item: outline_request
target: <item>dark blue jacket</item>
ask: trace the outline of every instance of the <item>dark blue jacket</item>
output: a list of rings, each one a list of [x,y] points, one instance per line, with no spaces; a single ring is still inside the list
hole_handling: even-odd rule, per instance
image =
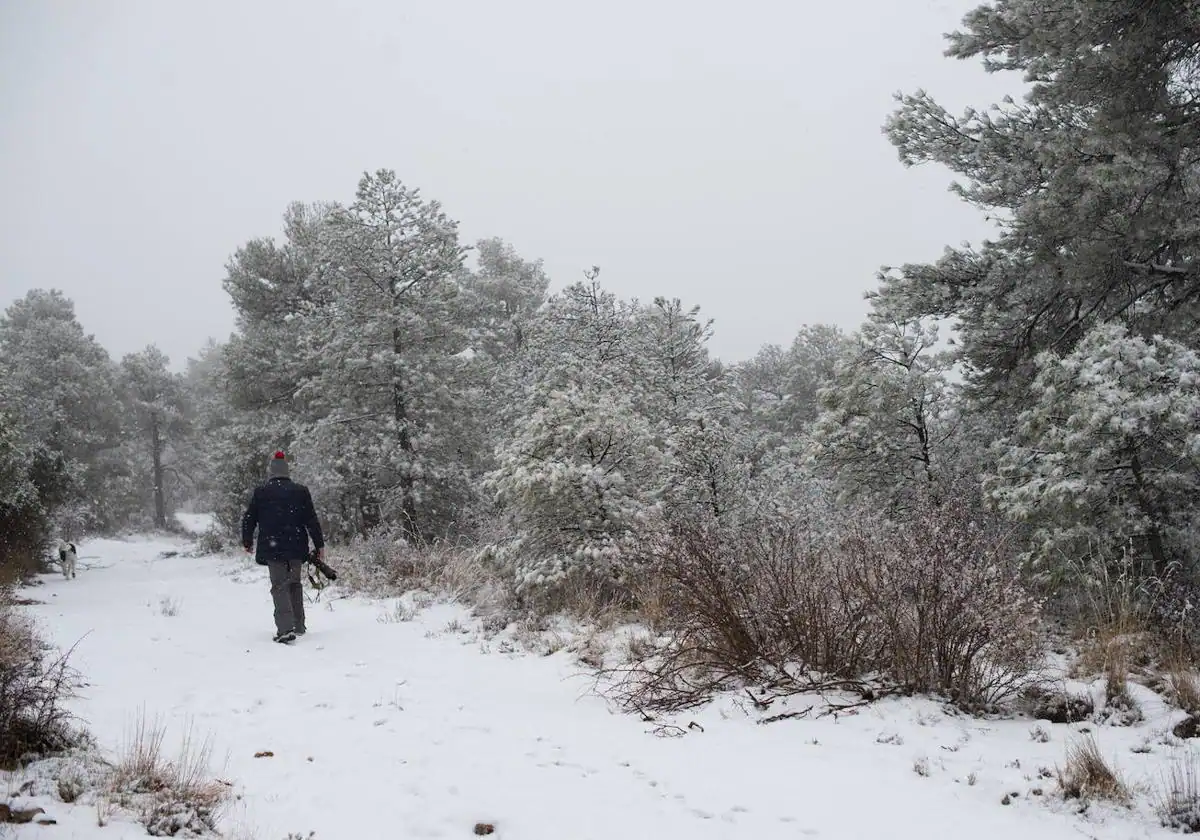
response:
[[[247,551],[254,543],[254,531],[259,529],[255,559],[262,566],[273,560],[305,559],[309,550],[308,541],[311,536],[314,549],[325,546],[322,532],[308,488],[287,478],[276,477],[255,488],[242,520],[242,542]]]

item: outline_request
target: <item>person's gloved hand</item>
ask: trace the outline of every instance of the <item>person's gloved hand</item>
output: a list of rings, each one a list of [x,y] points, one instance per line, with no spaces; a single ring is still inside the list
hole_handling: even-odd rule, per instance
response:
[[[315,560],[322,561],[324,556],[324,552],[323,548],[316,548],[313,555]]]
[[[252,553],[252,544],[244,544],[243,549],[244,547],[244,552],[248,554]]]

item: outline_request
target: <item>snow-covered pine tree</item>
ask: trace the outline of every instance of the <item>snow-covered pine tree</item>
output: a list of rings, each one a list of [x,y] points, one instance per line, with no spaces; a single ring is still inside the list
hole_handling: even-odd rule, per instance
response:
[[[543,406],[533,409],[499,450],[497,468],[487,477],[488,485],[512,521],[517,538],[501,559],[512,568],[519,592],[554,585],[581,574],[594,580],[622,580],[629,571],[631,542],[640,519],[652,505],[646,475],[660,459],[649,423],[638,413],[628,393],[621,393],[596,377],[583,377],[577,382],[542,393]]]
[[[319,363],[304,384],[305,396],[321,408],[322,419],[302,436],[301,447],[317,451],[357,496],[364,531],[386,522],[397,524],[408,541],[447,532],[459,521],[471,492],[468,470],[458,456],[461,447],[454,430],[469,419],[471,389],[458,388],[462,353],[469,345],[459,281],[466,251],[459,243],[457,227],[436,201],[427,201],[387,169],[361,177],[354,203],[333,213],[327,223],[326,259],[332,301],[310,325],[310,344]]]
[[[169,501],[177,503],[182,476],[172,461],[175,449],[188,432],[188,416],[182,377],[169,370],[169,359],[157,346],[151,345],[142,351],[122,357],[120,366],[123,390],[130,409],[137,443],[134,450],[144,453],[141,469],[136,469],[134,474],[144,477],[137,484],[150,489],[144,496],[152,506],[155,527],[166,528]]]
[[[943,489],[941,450],[952,430],[948,425],[950,388],[946,376],[953,359],[951,353],[936,350],[937,327],[919,322],[893,322],[874,316],[859,330],[859,352],[840,366],[833,383],[818,392],[822,410],[811,430],[809,456],[818,474],[827,478],[845,499],[866,498],[891,512],[901,511],[911,506],[915,494],[936,499]]]
[[[951,249],[933,265],[908,265],[884,276],[878,303],[904,316],[929,316],[958,318],[963,350],[974,371],[973,384],[989,393],[1018,392],[1032,378],[1034,357],[1044,349],[1066,352],[1095,323],[1124,317],[1138,333],[1194,334],[1200,302],[1194,293],[1200,235],[1196,180],[1188,175],[1200,140],[1200,76],[1193,71],[1200,57],[1200,21],[1187,3],[1148,3],[1141,0],[1083,0],[1065,5],[1026,0],[999,0],[967,14],[964,30],[951,35],[948,55],[961,59],[981,57],[988,69],[1022,71],[1031,87],[1025,98],[954,116],[923,92],[903,97],[885,129],[906,165],[937,161],[961,176],[954,190],[1000,223],[1000,237],[978,249]]]
[[[766,345],[752,358],[738,365],[733,372],[734,392],[754,426],[792,441],[804,435],[819,414],[818,390],[832,383],[839,364],[857,350],[854,340],[836,326],[823,324],[802,326],[787,350],[775,345]]]
[[[19,401],[11,382],[0,375],[0,534],[4,535],[0,542],[0,586],[11,582],[26,573],[35,571],[49,535],[51,514],[64,500],[69,480],[61,456],[51,452],[43,442],[36,439],[31,426],[23,420]]]
[[[1036,477],[1041,467],[1021,466],[1029,452],[1087,418],[1040,420],[1039,400],[1050,400],[1062,410],[1087,405],[1097,397],[1096,383],[1060,373],[1063,362],[1049,362],[1043,353],[1087,367],[1073,352],[1089,335],[1087,357],[1099,360],[1098,325],[1119,324],[1160,353],[1173,346],[1194,350],[1200,345],[1200,213],[1200,183],[1194,175],[1200,130],[1200,20],[1192,4],[1130,0],[1082,0],[1064,5],[1025,0],[995,0],[966,15],[963,30],[949,36],[948,56],[981,59],[987,69],[1021,72],[1029,88],[1024,97],[955,116],[922,91],[903,97],[885,129],[905,165],[938,162],[957,174],[956,193],[998,222],[1000,235],[979,247],[950,248],[937,263],[909,265],[883,275],[874,308],[899,319],[930,316],[956,320],[972,404],[1000,413],[999,428],[1010,427],[1022,411],[1023,433],[1012,440],[1018,448],[1005,461],[1002,500],[1012,513],[1064,517],[1061,522],[1046,520],[1039,553],[1048,534],[1076,532],[1084,524],[1076,505],[1087,504],[1094,522],[1109,533],[1137,532],[1150,567],[1161,565],[1150,527],[1154,522],[1178,524],[1191,516],[1179,493],[1154,493],[1154,502],[1135,503],[1116,487],[1127,488],[1133,459],[1116,453],[1092,431],[1066,435],[1074,443],[1091,436],[1097,450],[1060,441],[1040,461],[1081,482]],[[1178,432],[1160,413],[1147,409],[1137,420],[1146,441],[1167,441]],[[1161,486],[1187,486],[1191,467],[1184,461],[1154,480]],[[1097,484],[1099,463],[1125,467]],[[1132,517],[1149,504],[1155,511],[1135,527]],[[1053,378],[1056,383],[1053,399],[1043,388]]]
[[[1038,372],[1032,387],[1036,400],[1018,419],[1014,434],[998,441],[999,473],[988,482],[989,491],[1008,515],[1036,526],[1033,556],[1043,568],[1063,557],[1078,557],[1092,550],[1113,558],[1131,544],[1137,557],[1149,560],[1145,573],[1164,576],[1178,564],[1190,565],[1195,549],[1197,514],[1200,510],[1200,353],[1168,338],[1143,339],[1115,323],[1095,326],[1071,352],[1061,357],[1047,351],[1036,357]]]
[[[222,431],[230,425],[232,412],[225,386],[223,354],[224,345],[211,337],[195,355],[187,358],[181,381],[187,413],[188,433],[184,444],[189,456],[180,461],[178,468],[190,491],[187,499],[207,511],[216,511],[225,506],[220,500],[221,489],[217,480],[221,467],[215,456]]]
[[[522,350],[529,321],[545,302],[550,281],[544,270],[541,260],[530,261],[522,258],[510,244],[499,238],[478,240],[475,246],[476,269],[463,273],[462,286],[477,297],[477,315],[474,326],[473,350],[487,353],[497,360],[510,358]]]
[[[456,427],[460,440],[456,445],[456,456],[462,459],[476,478],[495,467],[494,454],[522,415],[525,380],[522,373],[521,360],[526,348],[526,334],[538,311],[546,300],[549,281],[539,260],[529,261],[520,256],[511,245],[498,238],[479,240],[475,247],[476,267],[462,271],[460,278],[461,292],[457,309],[469,345],[457,358],[459,392],[470,399],[472,410],[461,415]],[[489,506],[481,498],[474,503],[482,516]]]
[[[753,357],[735,366],[730,375],[730,393],[735,401],[743,438],[747,442],[751,488],[748,494],[754,505],[795,513],[806,510],[815,498],[827,494],[828,481],[817,479],[806,460],[811,432],[820,410],[819,394],[822,388],[833,386],[839,368],[856,360],[859,349],[856,339],[833,325],[817,324],[803,326],[786,349],[776,345],[766,345]]]
[[[499,443],[496,468],[486,476],[486,484],[500,505],[516,539],[501,550],[500,562],[509,566],[522,590],[557,584],[577,574],[604,580],[621,579],[627,572],[634,527],[656,502],[653,489],[661,479],[661,457],[653,423],[642,413],[644,387],[635,374],[637,347],[633,337],[637,303],[622,301],[599,285],[595,268],[581,281],[553,296],[530,323],[517,362],[521,385],[520,407],[514,428]]]
[[[751,442],[728,394],[729,376],[711,357],[707,346],[712,334],[712,319],[701,319],[699,306],[685,309],[680,300],[657,297],[651,305],[636,309],[629,338],[636,350],[629,356],[638,412],[651,424],[656,449],[663,454],[660,477],[648,488],[668,516],[701,517],[730,525],[746,505],[747,488],[751,477]]]
[[[92,335],[86,335],[75,314],[73,303],[57,291],[32,290],[9,306],[0,319],[0,379],[4,379],[14,413],[25,432],[25,440],[44,454],[44,464],[61,464],[63,483],[56,477],[48,482],[61,490],[44,497],[58,500],[53,510],[63,530],[76,536],[88,529],[111,529],[122,524],[129,512],[129,470],[121,451],[123,433],[116,366]]]
[[[302,429],[316,420],[317,410],[301,392],[305,383],[319,372],[320,361],[309,337],[320,330],[312,326],[332,300],[323,255],[324,224],[336,205],[292,203],[284,214],[284,238],[281,244],[268,237],[251,240],[237,250],[227,265],[227,274],[223,284],[236,313],[236,332],[205,362],[213,366],[199,377],[207,397],[202,398],[197,433],[202,440],[218,518],[227,530],[236,529],[249,489],[264,479],[266,454],[281,447],[288,451]]]

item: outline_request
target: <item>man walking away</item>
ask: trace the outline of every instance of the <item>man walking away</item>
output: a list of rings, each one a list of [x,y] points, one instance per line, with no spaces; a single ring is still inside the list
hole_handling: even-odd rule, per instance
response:
[[[257,564],[268,566],[276,629],[275,642],[287,643],[306,632],[302,585],[302,567],[308,555],[310,537],[319,560],[323,555],[324,539],[308,487],[290,480],[288,463],[283,451],[276,451],[268,463],[268,480],[254,490],[242,520],[242,541],[247,554],[252,548],[257,527],[258,537],[255,559]]]

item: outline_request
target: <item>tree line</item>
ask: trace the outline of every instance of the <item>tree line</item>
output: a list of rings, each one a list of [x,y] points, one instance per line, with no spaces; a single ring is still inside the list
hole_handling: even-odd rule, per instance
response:
[[[1195,588],[1200,434],[1197,181],[1200,22],[1187,4],[1080,2],[1067,6],[1011,0],[976,9],[950,39],[949,55],[1023,73],[1032,86],[1025,98],[953,115],[924,92],[901,96],[884,129],[904,165],[936,163],[953,171],[961,199],[1000,220],[995,240],[947,250],[939,260],[880,271],[865,322],[852,331],[804,321],[789,346],[766,345],[751,359],[728,365],[709,353],[713,324],[697,307],[673,298],[622,299],[603,288],[598,267],[553,294],[542,266],[498,238],[465,244],[448,212],[387,169],[363,175],[351,202],[295,203],[284,212],[283,236],[248,240],[230,258],[224,284],[237,316],[234,334],[203,349],[178,375],[154,347],[115,362],[78,324],[70,302],[54,291],[33,291],[10,306],[0,321],[0,516],[7,552],[31,550],[49,535],[167,523],[172,508],[190,502],[215,512],[229,531],[270,450],[285,448],[313,490],[333,540],[345,544],[379,533],[411,546],[451,541],[474,544],[523,591],[540,592],[586,577],[625,598],[654,533],[682,521],[733,534],[820,511],[828,529],[856,510],[900,524],[951,503],[975,523],[1002,528],[1029,578],[1055,596],[1085,588],[1106,568],[1155,584],[1163,618],[1179,621]]]

